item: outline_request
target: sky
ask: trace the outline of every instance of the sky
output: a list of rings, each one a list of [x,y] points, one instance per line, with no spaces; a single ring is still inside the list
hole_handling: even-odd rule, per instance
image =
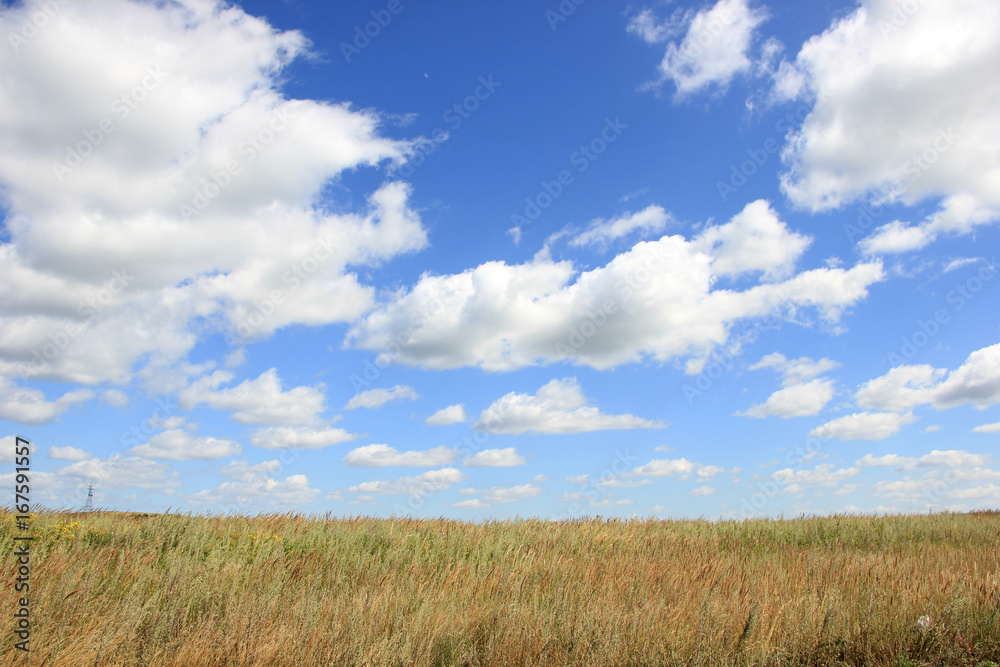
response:
[[[903,513],[1000,507],[1000,288],[996,255],[1000,240],[1000,6],[991,0],[588,2],[581,0],[477,3],[404,0],[347,3],[88,0],[27,0],[0,5],[0,443],[7,465],[0,478],[13,489],[15,436],[31,441],[31,501],[53,508],[79,509],[92,483],[95,506],[114,510],[443,517],[462,519],[629,517],[733,519],[839,513]]]

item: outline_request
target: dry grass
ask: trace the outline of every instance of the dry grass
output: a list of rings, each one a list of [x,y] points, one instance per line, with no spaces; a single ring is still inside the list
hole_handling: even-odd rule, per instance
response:
[[[589,520],[563,523],[523,520],[477,524],[445,520],[330,519],[287,515],[232,517],[42,512],[33,520],[31,665],[671,665],[989,665],[1000,660],[1000,512],[887,517],[841,517],[745,522]],[[4,578],[0,603],[9,626],[14,603],[13,517],[0,512]],[[20,664],[10,629],[1,629],[0,664]],[[921,616],[930,617],[928,629],[916,629]]]

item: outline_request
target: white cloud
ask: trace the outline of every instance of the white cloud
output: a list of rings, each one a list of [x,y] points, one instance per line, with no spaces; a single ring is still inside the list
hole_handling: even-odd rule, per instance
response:
[[[378,388],[360,392],[351,398],[344,409],[355,409],[360,407],[367,408],[377,408],[391,401],[408,399],[414,400],[420,397],[413,388],[405,385],[397,385],[388,389]]]
[[[770,476],[771,480],[783,485],[785,493],[797,493],[812,487],[822,487],[827,488],[840,485],[843,481],[852,478],[860,472],[860,467],[837,469],[831,464],[819,464],[813,470],[803,469],[793,469],[789,468],[777,471]]]
[[[990,460],[990,455],[973,454],[963,450],[933,450],[928,454],[918,457],[910,457],[891,454],[878,457],[868,453],[856,462],[856,466],[871,467],[892,467],[898,470],[911,470],[921,467],[941,467],[950,468],[980,466],[987,464]]]
[[[406,476],[394,479],[365,482],[346,489],[350,492],[380,495],[425,495],[433,492],[446,490],[465,479],[465,475],[460,470],[450,467],[430,471],[414,476]]]
[[[813,380],[785,387],[775,392],[762,404],[753,406],[745,411],[736,413],[737,415],[761,418],[772,416],[787,418],[816,415],[827,405],[834,395],[834,381],[827,379],[818,378]]]
[[[597,407],[587,405],[587,400],[574,377],[560,380],[554,379],[539,389],[535,395],[511,392],[497,400],[482,412],[474,427],[493,434],[521,434],[528,432],[547,434],[561,434],[608,430],[663,428],[664,424],[643,419],[630,414],[612,415],[602,414]]]
[[[128,394],[123,391],[116,389],[108,389],[100,394],[100,400],[104,403],[113,407],[122,407],[128,404],[129,400]]]
[[[272,475],[283,469],[283,465],[277,459],[252,465],[244,461],[234,461],[223,468],[222,473],[231,479],[210,490],[199,491],[191,496],[191,500],[198,503],[217,505],[243,511],[250,506],[263,503],[274,506],[290,506],[307,504],[315,500],[321,492],[311,487],[307,475],[297,474],[278,479]]]
[[[465,508],[474,508],[472,509],[486,508],[490,506],[489,504],[478,498],[474,498],[453,503],[452,507]]]
[[[232,388],[218,389],[219,385],[231,381],[235,375],[229,371],[216,371],[210,375],[200,378],[179,394],[179,404],[182,409],[189,410],[202,403],[216,409],[232,410],[235,421],[246,424],[304,425],[314,422],[319,414],[325,411],[325,397],[320,388],[303,386],[284,391],[276,369],[272,368],[253,380],[247,380]]]
[[[465,423],[466,417],[463,404],[456,404],[445,407],[439,410],[425,420],[428,425],[448,425],[456,423]]]
[[[814,360],[809,357],[802,357],[790,360],[780,353],[774,352],[763,357],[759,362],[750,366],[748,370],[756,370],[764,368],[771,368],[782,374],[782,384],[786,386],[808,381],[821,374],[838,367],[840,364],[832,360],[825,358]]]
[[[716,488],[709,485],[703,485],[692,490],[689,495],[696,496],[705,496],[714,494],[716,492]]]
[[[899,252],[921,248],[943,233],[969,233],[979,225],[1000,219],[1000,190],[995,186],[1000,175],[1000,81],[992,74],[1000,57],[1000,6],[975,0],[925,0],[901,22],[893,16],[901,11],[896,0],[864,0],[854,12],[804,44],[793,65],[788,64],[779,71],[778,86],[818,101],[798,132],[791,137],[783,156],[790,169],[782,176],[782,187],[795,204],[817,211],[839,207],[864,197],[913,205],[928,199],[939,199],[939,209],[914,225],[896,220],[881,227],[860,246],[867,253]]]
[[[464,459],[463,465],[467,467],[509,467],[527,464],[527,460],[517,452],[515,447],[483,450],[472,455]]]
[[[655,459],[632,470],[629,474],[651,477],[658,477],[674,475],[687,475],[696,469],[700,464],[694,463],[684,458],[671,460],[667,459]]]
[[[52,446],[49,451],[49,458],[71,461],[80,461],[92,457],[89,453],[84,450],[71,446]],[[13,444],[11,446],[11,455],[10,460],[13,460]],[[13,438],[10,439],[13,442]]]
[[[291,324],[314,325],[350,321],[371,308],[375,294],[354,272],[427,245],[419,216],[408,206],[409,186],[386,182],[355,212],[330,213],[322,195],[324,185],[349,170],[402,162],[414,144],[381,136],[381,115],[342,103],[287,99],[280,91],[286,65],[307,52],[308,40],[298,31],[280,31],[240,9],[191,0],[169,3],[96,0],[62,4],[28,45],[0,52],[0,99],[5,141],[0,163],[9,238],[0,249],[0,314],[0,374],[11,378],[27,367],[33,378],[94,384],[126,382],[145,367],[180,363],[197,342],[221,331],[247,342]],[[0,35],[14,34],[45,3],[32,0],[0,11]],[[69,343],[52,358],[35,356],[50,336]],[[120,100],[133,91],[145,99],[128,108]],[[103,290],[110,298],[98,313],[91,304]],[[270,302],[280,288],[281,304]]]
[[[588,503],[590,507],[599,508],[630,506],[635,504],[633,500],[629,499],[615,499],[608,498],[600,500],[595,500]]]
[[[242,452],[240,445],[234,441],[204,436],[198,436],[181,429],[170,429],[152,436],[143,444],[130,449],[128,453],[149,458],[181,461],[190,460],[215,460],[232,456],[238,456]]]
[[[1000,433],[1000,422],[993,423],[985,424],[975,427],[972,432],[979,433]]]
[[[1000,402],[1000,343],[973,351],[959,368],[949,372],[944,369],[935,369],[928,365],[903,365],[895,367],[887,373],[864,384],[854,395],[858,405],[864,408],[901,411],[927,403],[939,411],[968,403],[981,410]]]
[[[751,8],[745,0],[719,0],[715,5],[694,14],[678,15],[660,26],[647,10],[630,20],[628,30],[650,43],[661,41],[686,27],[686,33],[680,43],[671,41],[659,66],[661,82],[672,80],[676,87],[675,99],[681,99],[691,94],[713,86],[725,89],[736,75],[750,70],[752,65],[749,55],[756,29],[768,17],[764,9]]]
[[[648,479],[624,479],[612,476],[607,476],[595,484],[599,487],[616,488],[633,488],[652,484],[654,480]]]
[[[316,426],[280,427],[271,427],[257,430],[252,433],[250,441],[255,446],[267,449],[316,449],[351,441],[355,439],[360,435],[350,433],[340,428],[334,428],[323,425]]]
[[[789,230],[766,200],[758,200],[750,203],[728,223],[709,227],[692,241],[692,249],[713,256],[712,272],[720,276],[731,276],[751,272],[762,272],[765,278],[777,278],[787,276],[811,242],[811,238]]]
[[[69,391],[54,401],[47,401],[42,391],[19,385],[13,381],[0,376],[0,418],[22,424],[33,425],[47,424],[54,420],[73,405],[87,401],[94,397],[94,392],[86,389]]]
[[[881,440],[896,434],[902,426],[914,422],[916,417],[909,413],[904,414],[869,412],[862,412],[835,419],[824,424],[810,431],[809,436],[821,438],[836,438],[846,441],[863,439],[868,440]]]
[[[638,212],[624,215],[609,220],[595,219],[589,224],[586,230],[575,235],[568,241],[569,246],[580,247],[590,245],[606,246],[610,242],[638,231],[644,235],[649,233],[662,231],[674,218],[661,207],[654,204]]]
[[[645,359],[667,361],[684,355],[704,360],[712,350],[727,343],[731,327],[737,322],[778,316],[804,323],[814,311],[824,323],[837,325],[844,310],[866,297],[869,286],[885,277],[881,263],[864,263],[849,269],[826,267],[800,272],[780,282],[756,283],[744,290],[714,289],[720,272],[759,271],[770,277],[786,270],[795,253],[788,253],[790,231],[774,232],[786,250],[747,253],[755,237],[735,228],[715,233],[710,225],[694,242],[677,235],[638,243],[602,266],[580,273],[569,260],[554,261],[546,249],[517,266],[494,260],[454,275],[423,275],[411,289],[392,293],[386,302],[358,322],[348,331],[347,345],[379,352],[399,347],[398,352],[380,357],[385,361],[437,370],[474,366],[493,372],[563,361],[604,369]],[[750,204],[744,213],[748,216],[758,208],[768,208],[764,202]]]
[[[455,450],[442,446],[423,451],[414,451],[400,452],[394,448],[384,444],[371,444],[353,449],[341,460],[345,465],[353,467],[379,467],[396,466],[431,467],[450,464],[454,462],[457,455]]]
[[[483,498],[485,502],[492,504],[512,502],[538,496],[543,488],[535,484],[522,484],[510,487],[496,487],[485,492]]]

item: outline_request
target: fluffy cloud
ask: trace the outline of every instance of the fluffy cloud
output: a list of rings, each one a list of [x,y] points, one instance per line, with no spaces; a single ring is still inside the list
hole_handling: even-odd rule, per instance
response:
[[[54,420],[73,405],[87,401],[94,397],[94,392],[86,389],[69,391],[54,401],[47,401],[42,391],[22,386],[10,380],[0,377],[0,418],[23,424],[34,425],[45,424]]]
[[[961,366],[949,372],[945,369],[935,369],[928,365],[904,365],[893,368],[889,372],[862,385],[855,394],[855,399],[859,406],[869,409],[903,411],[927,403],[939,411],[968,403],[981,410],[1000,402],[1000,343],[973,351]]]
[[[664,424],[643,419],[630,414],[614,415],[602,414],[597,407],[587,405],[587,400],[574,378],[555,379],[540,388],[535,395],[512,392],[498,399],[482,412],[474,427],[493,434],[521,434],[528,432],[547,434],[561,434],[608,430],[647,428],[662,428]]]
[[[1000,433],[1000,422],[994,422],[996,423],[985,424],[978,426],[973,429],[973,432],[980,433]]]
[[[394,479],[365,482],[347,489],[350,492],[380,495],[425,495],[429,493],[446,490],[465,479],[465,475],[460,470],[449,467],[436,470],[429,471],[416,476],[406,476]]]
[[[456,451],[445,446],[441,446],[424,451],[413,451],[401,452],[385,444],[372,444],[356,448],[349,453],[341,460],[345,465],[355,467],[379,467],[396,466],[431,467],[450,464],[456,459]]]
[[[844,481],[860,473],[860,468],[856,467],[836,470],[832,464],[820,464],[811,470],[805,469],[796,470],[791,468],[775,471],[769,478],[783,486],[783,491],[790,494],[798,493],[812,487],[822,487],[826,488],[838,486]]]
[[[788,386],[775,392],[762,404],[753,406],[745,411],[736,413],[737,415],[761,418],[772,416],[787,418],[816,415],[827,405],[834,395],[834,381],[827,379],[816,379]]]
[[[391,401],[407,399],[412,400],[419,398],[419,396],[413,388],[405,385],[397,385],[388,389],[379,388],[363,391],[353,396],[345,407],[345,409],[355,409],[360,407],[369,408],[377,408]]]
[[[465,423],[466,417],[463,404],[456,404],[445,407],[439,410],[425,420],[428,425],[448,425],[456,423]]]
[[[143,444],[129,450],[129,453],[149,458],[181,461],[188,460],[215,460],[232,456],[238,456],[241,452],[241,446],[234,441],[204,436],[198,436],[181,429],[170,429],[152,436]]]
[[[987,464],[991,457],[988,455],[974,454],[961,450],[934,450],[928,454],[920,457],[910,457],[891,454],[878,457],[871,454],[867,454],[856,462],[856,466],[871,467],[892,467],[898,470],[912,470],[919,467],[945,467],[952,468],[964,466],[981,466]]]
[[[231,510],[242,510],[249,506],[263,503],[274,506],[292,506],[310,503],[319,496],[320,491],[311,487],[307,476],[302,474],[291,475],[279,480],[273,475],[282,470],[283,466],[277,459],[252,465],[244,461],[235,461],[223,468],[222,473],[231,480],[221,484],[212,490],[199,491],[191,496],[192,502],[226,506]]]
[[[70,461],[81,461],[91,457],[89,453],[84,450],[71,446],[66,446],[62,447],[54,446],[49,449],[49,457],[55,459]],[[13,456],[13,444],[12,446],[10,459],[12,460]]]
[[[638,476],[645,477],[659,477],[679,475],[685,480],[690,474],[695,473],[700,480],[707,480],[724,471],[721,467],[692,462],[685,458],[678,459],[654,459],[624,474],[626,478]],[[615,486],[615,484],[606,484],[610,486]],[[625,486],[625,484],[616,484],[621,486]]]
[[[256,430],[251,436],[251,444],[258,447],[269,449],[316,449],[351,441],[355,439],[360,435],[350,433],[343,429],[330,427],[322,424],[317,426],[273,427]]]
[[[483,499],[486,502],[491,504],[512,502],[538,496],[542,490],[540,486],[533,484],[522,484],[510,487],[497,487],[485,492]]]
[[[509,448],[483,450],[468,457],[463,460],[463,465],[467,467],[509,467],[527,464],[526,458],[518,454],[515,448],[511,447]]]
[[[914,422],[915,418],[911,413],[901,414],[882,412],[862,412],[835,419],[811,430],[808,436],[822,438],[835,438],[846,441],[863,439],[868,440],[881,440],[896,434],[902,426]]]
[[[694,13],[676,14],[665,23],[659,25],[648,10],[641,12],[630,21],[628,30],[648,42],[655,43],[668,39],[686,28],[686,32],[679,44],[674,41],[668,43],[664,57],[659,66],[661,83],[670,80],[676,85],[675,100],[713,86],[724,89],[736,75],[748,71],[752,65],[749,53],[757,28],[768,16],[763,9],[751,8],[745,0],[720,0],[713,7]]]
[[[380,115],[341,104],[286,98],[279,89],[285,66],[307,52],[308,42],[300,32],[277,30],[239,8],[192,0],[167,3],[97,0],[84,4],[64,3],[30,42],[0,51],[0,124],[5,140],[0,162],[9,240],[0,244],[0,323],[0,375],[87,383],[128,382],[138,367],[177,364],[203,338],[221,330],[240,344],[294,323],[315,325],[352,320],[371,307],[375,290],[361,283],[353,271],[426,246],[426,235],[417,215],[408,206],[409,187],[389,182],[367,195],[368,204],[355,212],[331,213],[320,196],[326,183],[348,170],[402,162],[412,150],[412,143],[382,137]],[[0,10],[0,34],[18,33],[25,19],[44,6],[37,0]],[[69,343],[50,356],[44,345],[52,339]]]
[[[749,367],[750,371],[765,368],[771,368],[782,374],[782,384],[786,386],[796,384],[810,380],[819,375],[840,366],[838,363],[826,358],[816,360],[806,357],[789,360],[780,353],[776,352],[764,356],[760,361]]]
[[[705,485],[703,486],[697,487],[691,491],[689,495],[696,496],[705,496],[715,494],[716,488],[709,485]]]
[[[590,245],[604,246],[610,242],[638,231],[644,234],[651,232],[662,231],[673,217],[660,206],[652,205],[636,213],[623,215],[609,220],[597,219],[591,222],[585,230],[573,236],[568,242],[569,246],[580,247]]]
[[[318,415],[325,410],[325,396],[319,388],[302,386],[284,392],[276,369],[272,368],[253,380],[247,380],[232,388],[218,389],[219,385],[232,380],[235,376],[231,371],[218,371],[197,380],[179,394],[179,404],[184,409],[190,409],[201,403],[213,408],[233,411],[233,419],[244,424],[269,424],[304,425],[315,421]]]
[[[856,10],[804,44],[793,65],[787,62],[778,75],[778,88],[815,99],[815,107],[786,146],[783,157],[790,169],[781,177],[784,190],[795,203],[816,211],[839,207],[865,196],[912,205],[927,199],[939,199],[939,209],[914,224],[895,220],[881,227],[861,245],[869,253],[899,252],[921,248],[943,233],[969,233],[977,226],[1000,219],[1000,160],[1000,81],[992,74],[1000,57],[1000,6],[975,0],[925,0],[900,23],[898,19],[899,3],[894,0],[863,0]]]
[[[881,263],[864,263],[848,269],[826,267],[801,272],[779,282],[769,281],[740,290],[713,288],[719,276],[751,271],[773,276],[787,270],[801,245],[801,238],[776,221],[762,237],[747,229],[747,220],[770,217],[766,202],[753,202],[727,226],[705,228],[693,242],[677,235],[638,243],[603,266],[579,273],[569,261],[554,261],[546,249],[524,264],[510,265],[495,260],[455,275],[424,275],[410,290],[399,292],[349,330],[348,345],[380,352],[400,346],[399,352],[383,360],[435,369],[477,366],[487,370],[508,370],[565,360],[602,369],[647,358],[663,361],[686,355],[705,359],[713,349],[726,343],[733,323],[768,316],[802,317],[813,309],[827,323],[837,323],[844,310],[867,296],[868,286],[884,277]],[[778,250],[749,251],[763,237],[777,242]]]
[[[712,273],[721,276],[733,276],[749,272],[762,272],[766,278],[782,277],[790,273],[795,263],[811,243],[811,238],[789,230],[766,201],[758,200],[749,204],[728,223],[709,227],[692,242],[692,249],[712,256]]]

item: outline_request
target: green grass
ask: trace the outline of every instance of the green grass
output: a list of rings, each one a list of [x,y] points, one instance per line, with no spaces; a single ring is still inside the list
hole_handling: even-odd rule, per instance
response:
[[[841,517],[732,522],[587,520],[561,523],[519,520],[477,524],[443,520],[313,518],[294,515],[231,517],[40,512],[32,521],[32,665],[887,665],[951,665],[985,667],[1000,660],[1000,512],[883,517]],[[3,541],[3,610],[14,610],[13,516],[0,512],[0,537]],[[20,664],[11,631],[0,635],[0,664]]]

